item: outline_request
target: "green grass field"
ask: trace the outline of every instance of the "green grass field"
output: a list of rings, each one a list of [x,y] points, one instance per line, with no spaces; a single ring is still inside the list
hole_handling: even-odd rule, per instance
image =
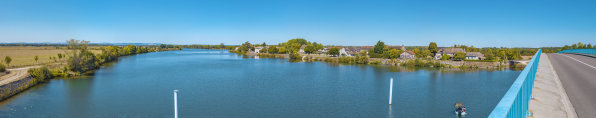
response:
[[[48,63],[54,62],[54,59],[50,60],[49,56],[54,57],[56,57],[56,60],[59,60],[58,55],[56,55],[60,53],[65,54],[66,49],[57,49],[54,47],[43,47],[23,46],[0,46],[0,60],[4,60],[6,56],[10,56],[12,59],[10,66],[35,65],[36,63],[34,59],[35,55],[38,55],[38,59],[37,63]],[[90,50],[95,53],[97,54],[102,52],[100,51],[102,50]],[[63,56],[62,60],[66,60],[65,56],[64,58]],[[1,63],[5,64],[4,62]]]

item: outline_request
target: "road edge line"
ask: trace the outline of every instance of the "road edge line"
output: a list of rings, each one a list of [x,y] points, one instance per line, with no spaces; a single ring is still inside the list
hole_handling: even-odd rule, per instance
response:
[[[549,58],[547,58],[549,61],[549,65],[551,66],[551,70],[552,70],[557,83],[557,86],[559,90],[559,95],[563,98],[561,99],[565,106],[566,107],[567,115],[568,118],[578,118],[577,114],[566,93],[565,88],[564,88],[556,71],[553,66],[549,56],[546,53],[545,55]]]

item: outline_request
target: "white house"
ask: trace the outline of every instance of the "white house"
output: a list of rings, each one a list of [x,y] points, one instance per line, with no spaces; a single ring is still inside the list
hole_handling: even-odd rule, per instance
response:
[[[255,53],[259,53],[260,51],[261,49],[262,51],[263,47],[255,47]]]
[[[466,59],[471,60],[476,60],[485,59],[484,55],[482,53],[478,52],[467,52],[466,55]]]
[[[415,59],[416,57],[415,58],[415,53],[411,51],[407,50],[408,51],[403,51],[405,52],[401,53],[399,58],[402,59]]]
[[[323,53],[327,53],[328,49],[329,48],[322,48],[324,49],[320,49],[316,52]]]
[[[339,53],[340,57],[343,53],[343,55],[348,55],[345,49],[346,48],[341,47],[337,47],[339,48]]]
[[[302,45],[299,50],[299,53],[305,53],[304,48],[305,50],[306,45]]]
[[[345,48],[346,56],[355,56],[362,50],[360,48]]]
[[[435,59],[439,60],[442,56],[447,55],[448,55],[452,58],[454,57],[455,53],[460,52],[464,52],[465,54],[465,50],[464,50],[461,48],[443,48],[439,50],[438,51],[435,55]]]

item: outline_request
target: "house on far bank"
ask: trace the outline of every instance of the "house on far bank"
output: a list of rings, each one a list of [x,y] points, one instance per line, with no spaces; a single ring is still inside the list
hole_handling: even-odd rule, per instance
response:
[[[255,53],[259,53],[260,51],[261,49],[262,51],[263,47],[255,47]]]
[[[316,52],[323,54],[327,53],[328,49],[329,48],[322,48],[324,49],[320,49]]]
[[[236,51],[237,50],[241,47],[237,46],[236,46],[234,50]]]
[[[355,56],[362,50],[359,48],[354,47],[350,48],[345,48],[346,56]]]
[[[347,55],[348,55],[345,48],[343,47],[329,47],[327,51],[328,51],[333,48],[338,48],[339,50],[339,52],[338,56],[342,56],[342,54]]]
[[[451,56],[449,57],[452,58],[453,58],[455,54],[455,53],[460,52],[464,52],[465,54],[465,50],[464,50],[461,48],[454,48],[450,47],[452,48],[442,48],[439,50],[437,52],[435,56],[436,61],[437,60],[440,60],[442,56],[447,55]]]
[[[305,50],[306,45],[302,45],[299,50],[299,53],[305,53],[304,48]]]
[[[415,53],[411,51],[407,50],[405,51],[404,52],[400,54],[400,59],[415,59],[416,57],[415,58]]]
[[[466,55],[466,59],[471,60],[484,60],[485,58],[483,54],[479,52],[467,52]]]
[[[361,46],[360,49],[360,51],[366,51],[367,55],[369,50],[374,50],[374,46]]]

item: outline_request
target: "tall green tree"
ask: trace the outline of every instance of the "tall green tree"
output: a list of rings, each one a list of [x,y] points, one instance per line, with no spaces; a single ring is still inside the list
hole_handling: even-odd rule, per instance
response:
[[[417,49],[417,48],[412,51],[415,53],[415,57],[417,58],[421,58],[422,56],[422,54],[419,49]]]
[[[285,47],[280,47],[278,51],[279,54],[285,54],[287,52]]]
[[[7,68],[12,60],[11,57],[7,56],[6,56],[4,60],[4,61],[7,65]]]
[[[225,47],[223,43],[220,44],[220,49],[224,49]]]
[[[385,57],[387,57],[389,59],[394,59],[399,58],[400,55],[402,51],[400,50],[395,49],[391,49],[389,50],[388,50]]]
[[[96,57],[95,56],[92,52],[87,49],[89,41],[86,41],[82,40],[82,41],[78,40],[70,39],[72,40],[67,40],[68,46],[71,51],[68,54],[70,55],[68,61],[67,59],[67,64],[69,68],[73,71],[78,73],[79,74],[91,69],[93,69],[97,67],[95,61]],[[130,53],[128,52],[122,52],[125,53]]]
[[[292,47],[293,44],[305,45],[307,44],[307,40],[306,40],[302,38],[298,38],[294,39],[288,40],[288,42],[281,43],[287,48],[287,49]]]
[[[454,56],[454,59],[457,60],[465,60],[465,53],[463,52],[456,52]]]
[[[430,50],[426,50],[422,51],[422,58],[426,59],[427,56],[430,56],[431,52]]]
[[[484,55],[485,55],[487,60],[494,60],[495,58],[495,56],[490,48],[489,48],[485,51]]]
[[[315,52],[316,51],[314,46],[312,45],[307,45],[304,50],[304,51],[310,55],[310,54]]]
[[[267,45],[264,41],[262,45],[263,46],[267,46]]]
[[[36,56],[35,54],[34,59],[36,62],[37,64],[38,59],[39,59],[37,54]]]
[[[317,47],[317,50],[323,49],[324,48],[322,44],[319,44],[315,47]],[[596,45],[595,44],[595,46],[596,46]]]
[[[578,48],[576,49],[583,49],[584,47],[583,48],[584,44],[580,42],[578,42],[577,45]]]
[[[339,48],[331,48],[328,52],[329,55],[334,55],[332,56],[337,55],[339,54]]]
[[[61,60],[62,56],[61,52],[60,54],[59,52],[58,55],[59,60]]]
[[[272,54],[278,53],[278,49],[275,47],[272,46],[268,48],[268,52]]]
[[[302,45],[297,43],[293,43],[291,46],[290,51],[290,53],[297,52],[298,52]]]
[[[508,60],[517,60],[518,59],[517,56],[518,58],[517,51],[515,50],[507,50],[507,52],[506,56]]]
[[[375,46],[374,48],[374,52],[378,54],[383,54],[383,53],[385,46],[384,42],[382,42],[379,40]]]
[[[428,49],[433,55],[437,55],[436,54],[438,51],[438,47],[436,43],[435,42],[431,42],[429,45]]]

